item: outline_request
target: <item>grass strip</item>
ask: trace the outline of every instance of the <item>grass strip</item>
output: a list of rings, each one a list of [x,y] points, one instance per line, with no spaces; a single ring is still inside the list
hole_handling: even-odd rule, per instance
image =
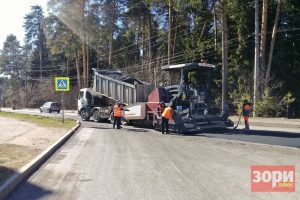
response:
[[[30,161],[31,160],[40,153],[40,151],[32,148],[20,145],[10,144],[0,144],[0,185],[9,177],[20,168]]]
[[[34,123],[40,126],[49,127],[60,128],[64,128],[69,129],[75,126],[76,124],[76,120],[70,119],[65,119],[63,124],[62,122],[62,119],[57,117],[51,117],[36,115],[23,114],[19,113],[7,112],[2,112],[4,111],[0,112],[0,117],[5,117],[17,119],[29,122]]]

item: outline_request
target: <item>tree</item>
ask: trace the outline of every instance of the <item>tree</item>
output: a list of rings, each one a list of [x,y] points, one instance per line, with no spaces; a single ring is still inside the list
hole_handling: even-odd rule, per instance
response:
[[[260,77],[260,80],[262,80],[266,71],[266,47],[267,35],[267,31],[268,13],[268,0],[263,0],[263,4],[262,9],[263,7],[262,14],[261,32],[260,37],[261,35],[260,50],[260,71],[263,72]]]
[[[280,82],[282,87],[276,87],[276,97],[281,100],[288,90],[293,93],[296,99],[294,104],[296,113],[300,111],[300,91],[297,87],[300,83],[300,73],[299,69],[300,61],[299,25],[300,19],[300,1],[292,0],[281,3],[280,12],[278,8],[280,1],[261,0],[263,6],[257,8],[258,12],[253,12],[253,2],[248,0],[182,0],[178,1],[170,0],[159,1],[153,0],[49,0],[50,10],[54,17],[47,17],[47,21],[43,26],[49,51],[50,65],[59,66],[62,71],[51,71],[50,75],[65,73],[77,79],[78,87],[89,87],[91,78],[91,68],[116,68],[121,69],[147,82],[151,82],[153,78],[153,68],[157,66],[157,79],[163,83],[170,82],[170,78],[163,72],[159,70],[161,66],[169,63],[176,64],[196,61],[216,64],[216,69],[208,75],[215,81],[210,82],[211,86],[209,97],[216,97],[223,110],[234,110],[234,101],[246,96],[255,100],[261,100],[257,97],[267,97],[264,87],[268,89],[271,96],[275,94],[272,85],[276,82]],[[40,52],[36,45],[31,50],[29,57],[33,67],[38,68],[43,62],[43,69],[46,70],[46,62],[39,59]],[[260,90],[255,92],[255,97],[252,96],[253,90],[266,76],[270,78],[268,86],[260,84]],[[264,60],[260,63],[263,70],[257,76],[258,69],[253,73],[254,63],[259,63],[259,59]],[[189,74],[193,81],[198,82],[202,77],[200,73]],[[261,29],[255,29],[255,13],[261,13],[262,18],[259,22],[257,14],[257,28],[261,24]],[[258,44],[257,53],[262,50],[261,54],[254,60],[254,49]],[[268,32],[273,26],[273,37],[269,37]],[[265,105],[258,102],[261,110]],[[171,82],[177,82],[175,75]],[[257,30],[256,37],[252,34]],[[84,84],[79,84],[82,79]],[[258,35],[262,35],[259,41]],[[266,64],[266,58],[270,61]],[[273,24],[277,26],[275,30]]]
[[[19,42],[15,36],[11,34],[12,35],[7,36],[5,43],[4,41],[3,49],[2,51],[0,61],[1,59],[0,65],[3,70],[2,71],[7,74],[16,77],[18,80],[21,76],[21,73],[24,68],[22,69],[24,62],[23,56],[22,49],[19,43]]]
[[[256,108],[257,102],[259,98],[259,81],[260,75],[259,77],[260,72],[259,57],[259,9],[258,0],[255,0],[255,36],[254,34],[255,39],[255,43],[254,52],[255,50],[254,60],[253,81],[253,99],[254,117],[256,114]]]
[[[270,45],[270,49],[268,58],[268,62],[266,71],[265,82],[266,87],[269,82],[270,80],[271,67],[272,63],[273,52],[274,50],[275,40],[277,32],[278,23],[280,11],[282,1],[280,0],[278,0],[277,5],[276,14],[273,28],[272,37]]]
[[[44,18],[43,11],[41,7],[42,6],[32,6],[31,8],[31,12],[24,17],[25,21],[24,25],[25,31],[25,44],[28,49],[32,52],[34,57],[32,59],[33,68],[38,68],[39,65],[40,73],[40,78],[44,77],[43,76],[42,69],[43,71],[43,66],[47,64],[48,55],[46,45],[46,40],[44,30]]]
[[[289,110],[290,104],[291,104],[297,99],[295,98],[294,98],[292,93],[289,91],[288,92],[288,93],[284,96],[282,102],[284,106],[285,104],[286,108],[286,117],[289,118]]]

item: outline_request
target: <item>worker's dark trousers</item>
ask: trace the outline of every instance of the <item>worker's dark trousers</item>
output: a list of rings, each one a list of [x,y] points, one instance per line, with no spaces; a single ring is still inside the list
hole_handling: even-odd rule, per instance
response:
[[[121,117],[115,117],[114,115],[114,119],[113,128],[115,128],[116,123],[117,125],[117,129],[120,129],[121,121]]]
[[[245,129],[248,130],[250,129],[249,124],[249,116],[242,116],[244,117]]]
[[[162,133],[163,135],[166,131],[167,134],[169,134],[169,120],[163,117],[162,116],[162,120],[161,127]]]

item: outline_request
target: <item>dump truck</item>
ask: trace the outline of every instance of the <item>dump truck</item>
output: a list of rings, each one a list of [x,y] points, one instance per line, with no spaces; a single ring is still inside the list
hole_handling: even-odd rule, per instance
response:
[[[131,76],[124,75],[119,71],[103,70],[93,69],[94,74],[93,79],[93,88],[85,88],[80,90],[78,98],[78,112],[82,120],[89,120],[91,116],[97,122],[102,120],[109,119],[112,108],[116,100],[120,100],[126,105],[127,110],[124,114],[124,120],[129,124],[137,126],[145,126],[159,129],[161,120],[157,110],[159,104],[162,100],[168,105],[173,104],[175,99],[181,96],[181,100],[177,102],[174,118],[170,123],[170,129],[177,132],[186,133],[198,131],[209,128],[225,128],[228,126],[233,126],[233,123],[228,119],[227,115],[221,114],[220,109],[210,106],[206,103],[208,87],[206,79],[200,81],[200,85],[196,86],[189,83],[188,78],[189,72],[197,70],[212,70],[216,67],[210,64],[202,63],[184,63],[186,64],[170,65],[164,66],[160,69],[167,71],[171,71],[180,73],[180,82],[176,84],[172,84],[164,87],[160,86],[155,88],[154,85],[138,80]]]
[[[98,122],[109,119],[110,117],[111,110],[116,101],[116,100],[120,100],[126,105],[133,105],[139,102],[146,102],[149,94],[154,88],[154,86],[150,84],[140,81],[131,76],[121,74],[121,71],[105,70],[93,69],[94,76],[93,77],[93,88],[84,88],[79,91],[78,98],[78,113],[83,121],[87,121],[92,117],[94,121]]]

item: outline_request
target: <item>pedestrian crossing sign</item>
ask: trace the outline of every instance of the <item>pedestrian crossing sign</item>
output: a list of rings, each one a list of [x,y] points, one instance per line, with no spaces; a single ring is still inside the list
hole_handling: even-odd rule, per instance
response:
[[[69,91],[70,89],[70,84],[69,77],[56,77],[55,80],[55,91]]]

